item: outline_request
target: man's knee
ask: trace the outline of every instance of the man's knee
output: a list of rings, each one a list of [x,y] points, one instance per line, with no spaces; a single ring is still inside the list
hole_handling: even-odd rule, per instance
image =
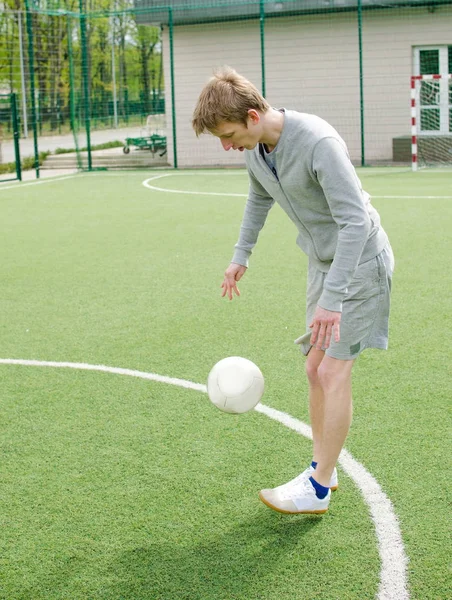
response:
[[[323,366],[321,369],[320,366],[317,372],[318,379],[322,389],[327,390],[333,388],[334,375],[332,371],[328,366]]]
[[[319,385],[318,369],[318,365],[311,362],[307,361],[305,367],[308,380],[311,385]]]
[[[315,348],[311,348],[306,360],[305,368],[308,380],[311,385],[320,385],[318,371],[324,357],[324,352],[316,350]]]
[[[328,391],[333,390],[350,385],[351,377],[351,371],[354,361],[338,360],[327,357],[321,362],[317,370],[317,374],[318,380],[323,390]]]

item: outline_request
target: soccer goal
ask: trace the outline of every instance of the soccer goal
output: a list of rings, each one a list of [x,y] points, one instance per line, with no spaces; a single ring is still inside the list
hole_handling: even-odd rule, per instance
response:
[[[412,170],[415,171],[422,167],[433,166],[445,166],[452,167],[452,74],[435,74],[431,75],[411,76],[411,100]]]

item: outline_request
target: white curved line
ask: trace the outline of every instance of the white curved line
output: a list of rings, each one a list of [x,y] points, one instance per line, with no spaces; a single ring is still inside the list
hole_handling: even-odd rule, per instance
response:
[[[148,182],[165,177],[182,176],[195,176],[201,174],[199,173],[187,172],[189,173],[166,173],[149,178],[142,182],[142,185],[152,190],[156,191],[180,194],[201,195],[227,197],[236,197],[247,198],[249,194],[222,193],[214,192],[202,192],[192,191],[176,190],[168,188],[162,188],[155,186],[153,186]],[[400,196],[394,195],[390,196],[384,195],[372,195],[372,198],[379,199],[450,199],[452,196]],[[227,172],[203,172],[202,175],[218,175],[219,173],[222,175],[236,175],[238,174],[227,170]]]
[[[392,504],[376,480],[359,462],[354,459],[348,451],[342,450],[338,461],[342,468],[355,483],[369,508],[375,527],[381,564],[378,600],[409,600],[406,574],[408,559],[405,553],[398,520],[394,512]],[[54,367],[78,369],[124,375],[160,382],[206,393],[206,386],[189,381],[135,370],[82,363],[60,362],[14,359],[0,359],[0,364],[46,367]],[[285,413],[259,403],[255,410],[312,440],[311,428],[301,421]]]
[[[235,197],[246,198],[247,194],[226,193],[210,192],[203,192],[191,191],[177,190],[157,187],[150,184],[149,182],[158,179],[165,177],[172,176],[176,176],[197,175],[197,173],[170,173],[156,176],[149,178],[142,182],[142,185],[152,190],[157,191],[180,194],[197,195],[195,196],[204,195],[210,196],[231,197]],[[208,173],[213,175],[217,173]]]
[[[5,186],[0,185],[0,191],[11,189],[21,189],[27,186],[32,186],[47,183],[51,183],[57,181],[61,181],[72,178],[81,176],[86,173],[75,173],[69,175],[58,177],[49,177],[44,179],[34,180],[30,182],[17,182],[16,184]],[[0,182],[1,185],[1,179]]]
[[[53,367],[77,369],[124,375],[140,378],[187,388],[206,393],[206,386],[202,384],[198,384],[188,381],[135,370],[111,367],[103,365],[93,365],[85,363],[58,362],[48,361],[8,359],[0,359],[0,364],[47,367]]]
[[[408,559],[405,553],[399,524],[391,502],[372,475],[344,449],[341,453],[338,461],[342,468],[355,483],[369,508],[375,527],[381,564],[379,592],[377,596],[378,600],[409,600],[406,574]],[[287,414],[262,404],[260,404],[254,409],[261,413],[306,437],[312,440],[312,432],[309,426]]]

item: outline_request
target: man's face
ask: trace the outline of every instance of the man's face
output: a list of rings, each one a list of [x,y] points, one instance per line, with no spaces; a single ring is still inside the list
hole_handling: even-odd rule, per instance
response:
[[[212,130],[212,134],[219,138],[224,150],[229,151],[230,149],[244,151],[244,149],[251,150],[256,146],[259,141],[260,136],[259,119],[257,121],[252,118],[248,118],[247,128],[243,123],[233,122],[221,122],[213,132]]]

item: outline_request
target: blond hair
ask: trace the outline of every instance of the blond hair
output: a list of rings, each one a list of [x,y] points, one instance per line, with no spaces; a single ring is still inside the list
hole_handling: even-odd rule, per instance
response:
[[[267,112],[271,107],[253,84],[230,67],[226,66],[215,70],[213,76],[202,90],[193,114],[192,125],[197,136],[208,131],[213,132],[221,122],[238,122],[247,126],[248,110],[252,109]]]

